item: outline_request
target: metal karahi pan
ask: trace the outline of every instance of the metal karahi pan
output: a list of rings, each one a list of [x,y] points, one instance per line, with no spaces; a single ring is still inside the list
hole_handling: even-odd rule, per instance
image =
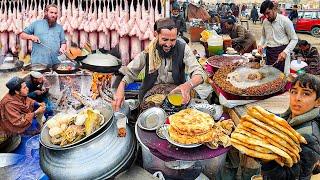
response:
[[[49,66],[42,64],[31,64],[31,63],[23,67],[24,70],[29,71],[36,71],[42,73],[47,72],[51,71],[50,70]]]
[[[72,74],[78,71],[80,66],[78,63],[73,62],[69,61],[64,61],[66,62],[60,62],[62,63],[53,65],[52,69],[59,74]]]
[[[114,56],[109,54],[100,54],[96,53],[98,54],[91,54],[86,57],[81,63],[82,64],[82,68],[87,69],[91,71],[103,73],[113,73],[118,71],[122,64],[120,60]]]
[[[0,65],[0,72],[6,72],[19,71],[23,66],[24,62],[17,60],[19,61],[11,62],[13,63],[8,63],[6,62]]]

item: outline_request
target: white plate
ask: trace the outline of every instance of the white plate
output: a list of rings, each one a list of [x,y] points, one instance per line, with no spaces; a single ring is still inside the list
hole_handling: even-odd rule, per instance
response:
[[[176,146],[184,148],[193,148],[201,146],[203,144],[182,144],[177,142],[170,138],[168,131],[168,126],[169,126],[168,124],[163,132],[163,134],[170,143]]]

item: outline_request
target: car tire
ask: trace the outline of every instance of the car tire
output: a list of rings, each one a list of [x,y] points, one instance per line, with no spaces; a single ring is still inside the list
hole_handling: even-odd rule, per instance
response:
[[[310,32],[312,36],[316,37],[320,37],[320,27],[313,27],[311,31]]]

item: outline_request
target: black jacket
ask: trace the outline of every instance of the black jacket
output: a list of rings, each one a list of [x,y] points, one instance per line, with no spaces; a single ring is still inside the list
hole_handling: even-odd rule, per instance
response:
[[[265,180],[293,180],[297,179],[302,180],[306,180],[311,178],[312,173],[315,163],[320,160],[320,127],[319,129],[320,121],[319,108],[314,108],[314,109],[302,115],[296,117],[292,119],[288,118],[288,123],[298,132],[305,138],[308,144],[301,144],[302,151],[300,153],[300,161],[292,166],[291,168],[285,166],[283,168],[274,161],[271,161],[267,163],[262,163],[261,172]]]

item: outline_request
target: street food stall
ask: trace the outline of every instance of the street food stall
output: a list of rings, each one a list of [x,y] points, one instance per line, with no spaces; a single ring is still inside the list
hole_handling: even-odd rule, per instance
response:
[[[265,58],[264,54],[259,54],[256,50],[248,54],[240,54],[232,48],[231,38],[226,35],[219,35],[213,31],[206,30],[195,23],[190,32],[192,41],[200,40],[205,48],[206,57],[197,59],[207,73],[208,77],[203,84],[190,93],[193,98],[186,104],[182,104],[182,95],[178,93],[170,93],[177,86],[172,84],[155,85],[144,97],[140,105],[137,96],[141,83],[135,82],[127,85],[126,99],[119,112],[114,112],[111,104],[115,90],[111,86],[120,67],[128,63],[142,46],[134,33],[130,33],[130,43],[134,45],[138,44],[138,50],[132,46],[129,59],[129,42],[126,35],[118,39],[125,48],[121,48],[121,53],[127,56],[121,60],[110,54],[90,51],[84,54],[78,49],[71,49],[65,56],[66,60],[51,67],[40,64],[24,64],[15,57],[6,57],[0,60],[0,98],[6,93],[5,83],[13,76],[25,77],[32,71],[42,72],[46,80],[45,87],[49,89],[49,97],[54,103],[54,114],[44,121],[40,130],[16,139],[11,153],[0,153],[0,159],[5,159],[5,163],[0,162],[0,175],[6,179],[105,179],[114,178],[132,168],[133,165],[139,165],[152,174],[171,179],[194,179],[203,176],[214,180],[224,170],[229,152],[233,149],[242,155],[260,159],[275,160],[279,165],[290,167],[299,161],[300,144],[305,143],[305,139],[298,133],[283,119],[277,116],[288,110],[289,95],[286,91],[292,86],[283,73],[272,66],[259,63]],[[147,44],[151,38],[152,23],[147,22],[143,43]],[[156,14],[158,18],[163,15],[158,7]],[[137,29],[137,23],[135,18],[132,23]],[[156,0],[156,4],[165,2]]]
[[[271,66],[262,66],[258,63],[248,63],[252,59],[240,55],[236,55],[229,49],[233,55],[216,55],[199,61],[207,71],[209,77],[208,81],[214,91],[217,95],[221,105],[211,104],[207,101],[194,98],[187,105],[182,105],[181,94],[168,94],[174,87],[167,85],[156,88],[155,93],[146,96],[143,103],[139,106],[140,112],[136,119],[132,129],[126,125],[130,114],[130,109],[126,103],[122,108],[121,113],[114,113],[110,104],[113,97],[111,86],[113,74],[121,67],[121,62],[111,55],[99,54],[90,54],[79,61],[71,61],[59,67],[32,66],[27,68],[22,68],[17,72],[5,71],[2,76],[8,79],[14,75],[25,76],[31,70],[41,71],[45,76],[48,82],[50,97],[56,104],[56,114],[45,122],[40,134],[25,140],[26,155],[16,156],[20,160],[13,163],[12,167],[21,170],[26,161],[32,162],[34,169],[24,169],[27,175],[34,177],[45,177],[61,179],[68,179],[76,177],[80,179],[103,178],[113,177],[127,169],[133,164],[139,144],[141,148],[142,167],[151,173],[161,172],[166,177],[173,178],[196,179],[201,173],[210,178],[215,178],[223,168],[225,164],[227,154],[233,144],[241,150],[243,137],[238,135],[232,135],[238,124],[244,121],[240,117],[253,105],[260,105],[269,110],[263,105],[264,99],[272,98],[278,101],[280,97],[287,101],[285,94],[281,94],[290,86],[283,74]],[[125,129],[125,134],[121,133],[121,127]],[[11,171],[14,178],[17,171]],[[107,163],[95,163],[102,160]]]

